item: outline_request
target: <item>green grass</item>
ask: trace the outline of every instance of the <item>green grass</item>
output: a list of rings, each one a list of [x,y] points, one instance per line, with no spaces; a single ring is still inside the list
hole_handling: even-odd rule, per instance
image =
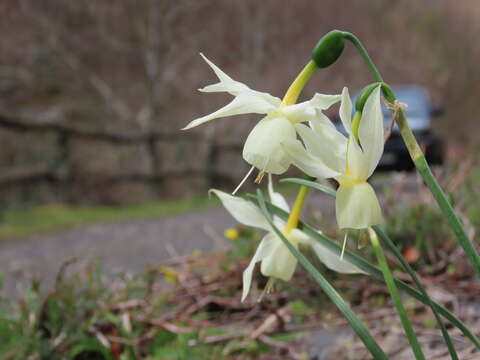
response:
[[[48,205],[24,208],[7,209],[0,213],[0,240],[16,238],[89,224],[105,222],[139,219],[155,218],[181,214],[191,210],[205,208],[216,204],[214,200],[210,200],[205,196],[178,200],[150,202],[126,207],[92,206],[86,206]]]

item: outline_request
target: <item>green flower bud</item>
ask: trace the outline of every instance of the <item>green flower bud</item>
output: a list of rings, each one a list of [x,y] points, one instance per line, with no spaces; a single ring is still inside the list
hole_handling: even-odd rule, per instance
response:
[[[360,112],[363,111],[364,106],[366,101],[372,92],[376,87],[380,85],[383,95],[387,101],[392,102],[396,99],[390,86],[385,83],[380,82],[376,82],[366,86],[360,92],[356,100],[355,106],[355,110]]]
[[[362,112],[366,101],[374,89],[382,83],[373,83],[366,86],[362,89],[357,97],[355,105],[355,110],[358,112]]]
[[[336,30],[332,30],[321,38],[314,48],[312,52],[312,59],[316,64],[320,68],[325,68],[329,66],[335,62],[340,56],[344,48],[344,38],[346,33],[342,31]]]

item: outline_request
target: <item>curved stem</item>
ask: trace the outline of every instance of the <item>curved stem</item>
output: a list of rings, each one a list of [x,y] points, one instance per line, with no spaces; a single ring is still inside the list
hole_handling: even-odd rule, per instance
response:
[[[281,106],[287,106],[296,103],[297,100],[301,92],[314,73],[318,68],[313,60],[310,60],[306,65],[291,84],[286,92],[282,101]]]
[[[395,119],[403,139],[415,166],[430,190],[447,221],[450,227],[453,231],[459,243],[466,253],[469,260],[476,272],[480,275],[480,257],[465,231],[463,226],[434,176],[416,139],[409,125],[404,112],[401,106],[396,113]],[[385,98],[394,105],[397,99],[393,92],[388,85],[384,83],[383,78],[362,44],[356,36],[350,33],[345,33],[345,38],[351,41],[358,50],[376,80],[383,83],[382,88]]]
[[[380,73],[365,48],[361,42],[354,34],[347,32],[345,34],[345,38],[351,41],[357,49],[372,73],[374,78],[377,80],[375,81],[383,82],[383,79]]]

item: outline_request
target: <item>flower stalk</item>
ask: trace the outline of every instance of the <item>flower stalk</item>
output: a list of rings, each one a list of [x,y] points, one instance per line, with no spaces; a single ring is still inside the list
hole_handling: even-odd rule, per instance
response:
[[[310,60],[303,69],[298,75],[289,87],[282,100],[281,106],[286,106],[291,105],[296,103],[301,92],[310,79],[318,68],[313,60]]]
[[[310,60],[289,87],[282,100],[281,106],[287,106],[296,103],[303,89],[318,68],[318,67],[313,60]],[[296,228],[299,220],[304,203],[309,191],[308,187],[301,185],[298,192],[294,205],[291,211],[285,227],[283,231],[284,235],[288,235],[290,231]]]
[[[362,44],[356,36],[350,33],[345,33],[345,38],[351,41],[357,49],[376,80],[382,83],[382,92],[388,102],[398,107],[396,113],[395,120],[398,126],[399,130],[413,162],[417,170],[427,185],[451,228],[456,236],[457,240],[464,250],[471,264],[479,276],[480,274],[480,257],[469,238],[463,226],[433,174],[425,158],[425,156],[412,131],[408,124],[404,110],[399,105],[395,95],[389,86],[383,82],[383,78]]]

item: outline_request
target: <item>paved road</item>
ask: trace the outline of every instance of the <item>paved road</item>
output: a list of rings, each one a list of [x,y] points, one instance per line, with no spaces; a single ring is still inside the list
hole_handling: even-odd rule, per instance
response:
[[[158,264],[170,257],[189,253],[196,249],[207,251],[229,246],[223,236],[223,230],[237,224],[223,208],[213,208],[168,218],[100,224],[48,234],[20,241],[7,242],[0,247],[0,271],[6,274],[6,289],[9,294],[17,294],[16,288],[24,279],[39,278],[46,287],[50,287],[60,265],[67,259],[74,256],[80,260],[71,266],[70,270],[80,269],[93,260],[100,259],[106,271],[110,273],[123,272],[140,272],[149,264]],[[306,205],[304,215],[308,218],[318,218],[321,213],[322,223],[334,221],[334,200],[318,192],[313,192]],[[384,184],[386,180],[380,180],[380,186]]]

